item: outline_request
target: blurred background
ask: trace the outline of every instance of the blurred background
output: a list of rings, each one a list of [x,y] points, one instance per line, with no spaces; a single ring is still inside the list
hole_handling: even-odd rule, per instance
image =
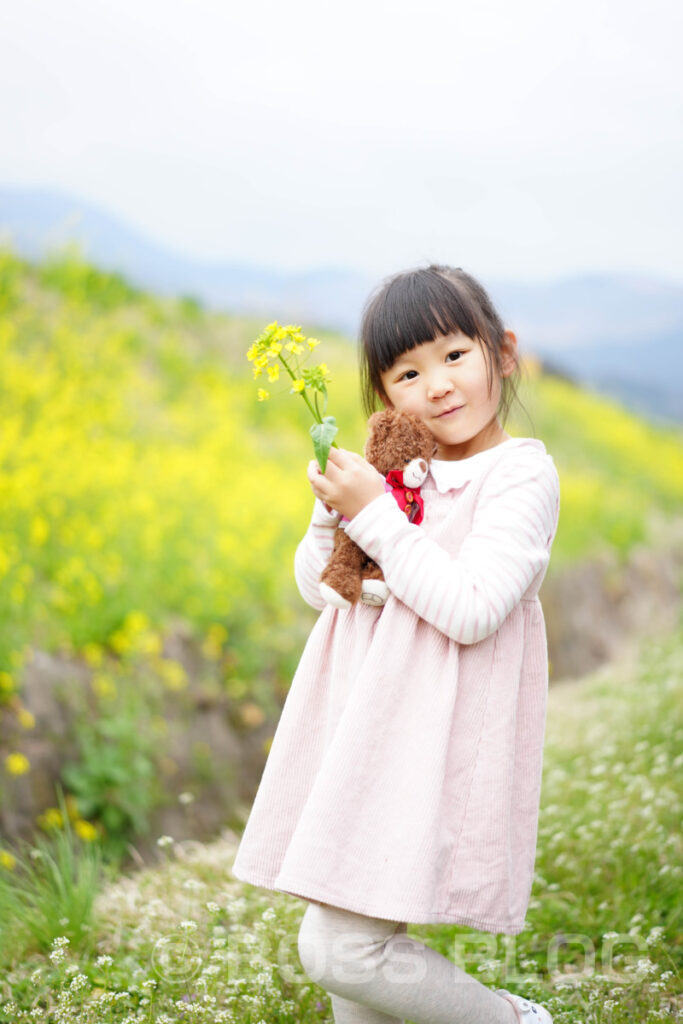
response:
[[[330,403],[346,447],[363,448],[364,424],[357,397],[355,342],[363,302],[385,275],[433,260],[461,266],[482,280],[521,344],[526,370],[522,401],[507,429],[542,438],[561,472],[561,524],[542,596],[548,626],[552,687],[606,665],[646,637],[672,634],[680,622],[682,451],[683,268],[681,6],[670,0],[549,4],[540,0],[406,3],[221,2],[28,0],[0,10],[0,723],[2,843],[64,826],[55,786],[69,794],[68,812],[84,839],[101,841],[116,856],[145,860],[160,832],[205,838],[244,822],[313,613],[297,595],[292,576],[293,551],[308,522],[311,497],[303,469],[311,455],[306,416],[283,390],[258,404],[245,350],[268,321],[294,322],[323,341],[319,353],[331,368]]]

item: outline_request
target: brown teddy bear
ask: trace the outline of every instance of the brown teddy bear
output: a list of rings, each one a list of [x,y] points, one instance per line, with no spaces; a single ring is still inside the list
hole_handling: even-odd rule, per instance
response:
[[[426,478],[429,462],[434,454],[436,447],[433,437],[423,422],[413,415],[388,409],[374,413],[368,421],[368,437],[365,448],[365,457],[386,479],[385,488],[391,491],[410,522],[420,523],[423,516],[423,500],[418,490]],[[347,609],[360,599],[363,603],[379,606],[385,603],[389,593],[381,568],[370,558],[346,534],[343,518],[336,531],[333,552],[321,576],[320,591],[326,602],[340,609]]]

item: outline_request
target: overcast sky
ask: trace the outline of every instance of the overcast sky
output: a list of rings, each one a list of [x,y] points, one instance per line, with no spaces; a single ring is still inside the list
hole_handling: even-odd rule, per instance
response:
[[[189,0],[24,0],[0,6],[0,183],[58,187],[104,206],[153,238],[187,254],[287,268],[345,265],[383,274],[434,258],[489,276],[542,280],[578,270],[641,270],[683,280],[683,71],[683,7],[678,0],[647,1],[450,0],[346,0],[332,4],[319,0]]]

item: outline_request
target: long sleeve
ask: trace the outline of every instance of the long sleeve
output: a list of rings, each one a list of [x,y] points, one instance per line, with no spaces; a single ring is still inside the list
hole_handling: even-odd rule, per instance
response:
[[[380,564],[390,591],[413,611],[450,638],[465,645],[475,643],[495,632],[537,576],[541,580],[548,564],[559,511],[559,479],[551,456],[522,453],[505,460],[483,481],[470,530],[456,558],[451,556],[419,526],[408,523],[390,493],[374,499],[351,520],[345,532]]]
[[[330,513],[319,499],[315,499],[311,520],[306,533],[297,548],[294,560],[294,574],[299,591],[306,602],[317,610],[322,610],[326,604],[320,593],[319,586],[321,573],[330,557],[333,549],[335,532],[341,516],[336,512]]]

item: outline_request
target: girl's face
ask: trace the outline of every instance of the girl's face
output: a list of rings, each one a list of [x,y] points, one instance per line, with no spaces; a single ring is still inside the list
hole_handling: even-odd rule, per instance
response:
[[[487,373],[487,354],[481,342],[458,332],[417,346],[401,355],[391,367],[380,376],[388,405],[399,411],[415,414],[427,425],[437,444],[436,458],[446,460],[462,459],[494,446],[509,437],[500,425],[496,414],[501,394],[501,380],[497,378],[494,367],[490,394]],[[502,374],[507,377],[514,368],[515,334],[506,330]]]

